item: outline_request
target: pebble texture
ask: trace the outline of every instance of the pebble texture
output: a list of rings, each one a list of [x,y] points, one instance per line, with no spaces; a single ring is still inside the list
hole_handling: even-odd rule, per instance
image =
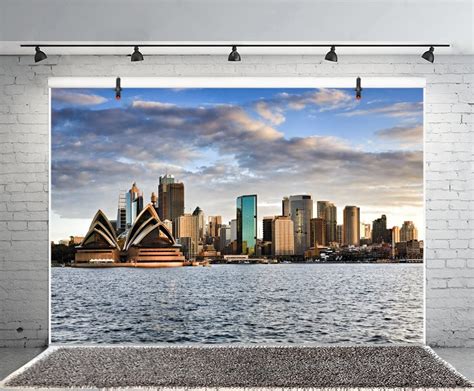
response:
[[[183,347],[177,348],[155,347],[74,347],[57,349],[8,382],[6,386],[25,387],[180,387],[362,387],[440,387],[447,388],[472,387],[469,382],[449,368],[435,355],[422,347],[403,347],[207,347]]]
[[[453,346],[474,347],[474,172],[473,168],[474,114],[474,56],[437,55],[433,65],[416,56],[400,55],[343,56],[338,63],[331,63],[318,56],[247,56],[239,63],[228,62],[225,56],[148,56],[143,63],[133,63],[125,56],[50,56],[46,61],[35,64],[31,56],[0,56],[0,346],[38,347],[48,344],[48,289],[49,129],[48,124],[49,102],[48,77],[157,77],[174,76],[355,77],[378,77],[426,77],[425,117],[426,281],[426,343],[433,346]]]

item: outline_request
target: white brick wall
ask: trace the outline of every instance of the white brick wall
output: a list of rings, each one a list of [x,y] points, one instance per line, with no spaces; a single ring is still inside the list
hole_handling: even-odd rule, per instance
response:
[[[427,343],[440,346],[474,346],[474,239],[473,154],[474,60],[472,56],[436,57],[436,64],[430,64],[415,56],[342,56],[337,64],[322,61],[320,56],[244,56],[242,63],[229,63],[224,56],[173,56],[147,57],[143,63],[130,63],[127,57],[74,56],[50,57],[45,63],[34,65],[32,57],[0,56],[0,342],[0,346],[42,346],[48,341],[48,241],[47,237],[48,215],[48,99],[47,78],[51,76],[244,76],[407,76],[426,77],[426,197]]]

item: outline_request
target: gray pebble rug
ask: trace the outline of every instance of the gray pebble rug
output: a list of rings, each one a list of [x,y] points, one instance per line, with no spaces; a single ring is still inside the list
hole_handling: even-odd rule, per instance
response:
[[[256,388],[260,389],[279,388],[345,389],[358,388],[385,389],[394,388],[426,389],[437,388],[470,388],[472,384],[436,355],[431,349],[420,346],[376,347],[221,347],[52,347],[35,360],[7,378],[2,386],[6,388],[75,389],[154,389],[177,388],[185,389],[198,388]]]

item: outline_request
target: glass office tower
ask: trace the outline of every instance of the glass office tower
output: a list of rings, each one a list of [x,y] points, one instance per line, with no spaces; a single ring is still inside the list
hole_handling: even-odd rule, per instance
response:
[[[237,254],[246,254],[251,256],[256,254],[257,236],[257,195],[245,195],[237,198],[236,208],[237,206]]]

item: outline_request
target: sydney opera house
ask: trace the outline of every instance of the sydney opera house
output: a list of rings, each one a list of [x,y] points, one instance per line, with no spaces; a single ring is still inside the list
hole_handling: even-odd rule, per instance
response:
[[[169,230],[160,219],[152,204],[148,204],[139,214],[130,228],[118,237],[110,221],[101,210],[97,212],[82,242],[77,248],[74,266],[79,267],[164,267],[183,266],[185,259],[178,245]]]

